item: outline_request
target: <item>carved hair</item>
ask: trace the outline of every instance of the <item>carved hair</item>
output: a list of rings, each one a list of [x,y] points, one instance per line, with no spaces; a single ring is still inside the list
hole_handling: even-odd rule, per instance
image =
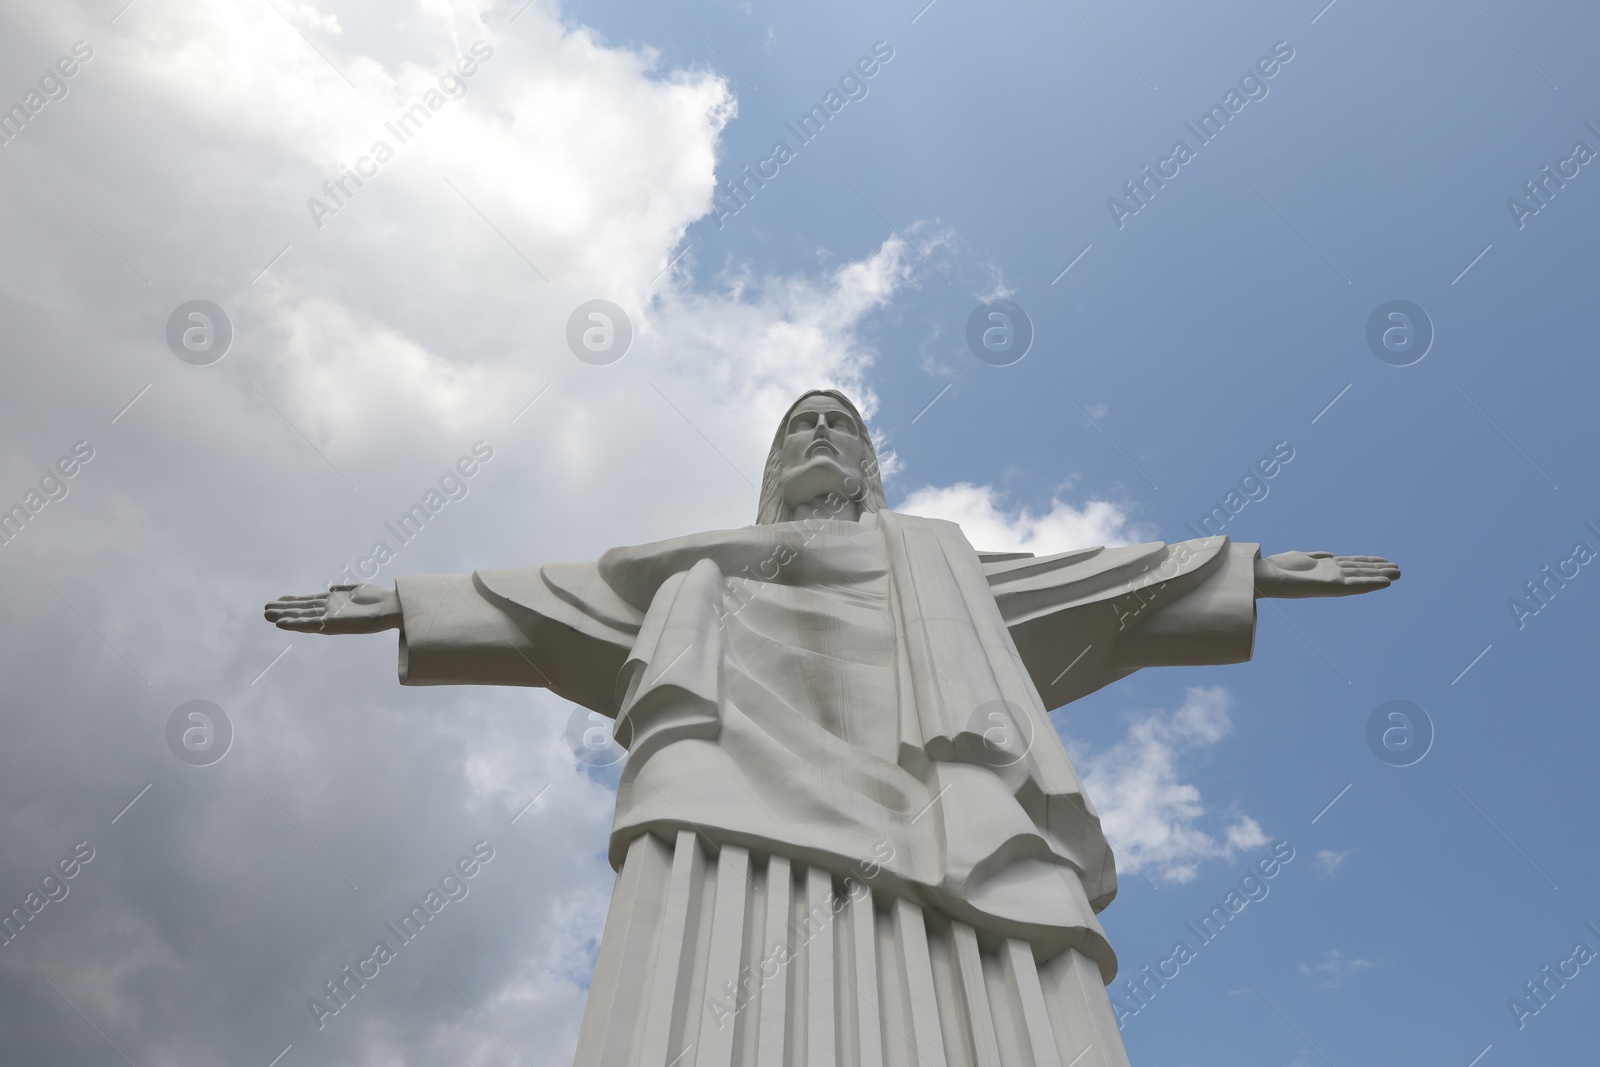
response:
[[[801,403],[814,396],[826,396],[836,401],[853,419],[863,444],[863,458],[859,493],[853,497],[863,511],[877,511],[887,508],[877,459],[870,435],[856,406],[841,392],[831,389],[817,389],[806,392],[793,403],[781,419],[765,464],[758,508],[757,525],[793,520],[792,509],[784,502],[781,478],[782,463],[781,450],[790,420]]]

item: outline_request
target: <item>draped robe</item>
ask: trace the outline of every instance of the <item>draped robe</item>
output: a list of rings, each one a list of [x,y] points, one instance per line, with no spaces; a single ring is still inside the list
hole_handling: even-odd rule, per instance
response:
[[[620,875],[579,1048],[579,1062],[645,1062],[644,1044],[675,1052],[692,1036],[709,1049],[722,1038],[691,1009],[650,1007],[662,990],[619,991],[631,967],[663,967],[662,924],[678,923],[669,986],[716,954],[715,924],[738,924],[741,985],[762,953],[758,909],[790,908],[791,883],[833,905],[864,883],[895,931],[895,959],[948,957],[966,992],[959,1026],[917,1001],[940,1003],[940,980],[883,976],[872,993],[873,1008],[896,1031],[883,997],[905,1002],[905,1025],[944,1027],[942,1046],[969,1048],[973,1063],[1010,1061],[1004,1050],[1049,1027],[1019,1009],[1017,1038],[973,1014],[973,990],[1002,979],[1016,987],[1014,955],[1030,955],[1029,968],[1058,956],[1109,984],[1117,961],[1095,916],[1116,895],[1115,865],[1095,810],[1046,713],[1144,666],[1238,662],[1250,658],[1255,624],[1253,569],[1259,548],[1222,537],[1046,555],[978,554],[950,522],[875,511],[856,521],[806,520],[703,533],[608,552],[596,562],[399,579],[401,683],[538,685],[616,721],[615,737],[627,749],[608,854]],[[791,1057],[759,1061],[786,1064],[810,1039],[816,1061],[879,1064],[897,1054],[861,1051],[887,1037],[863,1008],[819,1003],[772,1031]],[[741,1062],[733,1041],[755,1058],[765,1021],[728,1035],[729,1055],[689,1062]],[[746,898],[729,920],[680,898],[736,892]],[[882,964],[867,932],[844,979],[853,985]],[[608,1018],[629,1008],[639,1015],[626,1039],[604,1036]],[[751,892],[700,853],[736,857]],[[1033,1062],[1050,1062],[1039,1043],[1072,1043],[1058,1024],[1055,1036],[1036,1037]],[[954,947],[919,948],[938,928]],[[651,907],[647,934],[626,932]],[[1043,969],[1028,989],[1055,982]],[[1104,1010],[1093,1016],[1107,1046]]]

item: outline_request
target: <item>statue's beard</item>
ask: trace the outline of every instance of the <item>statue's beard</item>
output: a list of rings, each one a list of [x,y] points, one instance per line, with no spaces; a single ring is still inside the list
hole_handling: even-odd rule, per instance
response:
[[[860,472],[850,470],[833,451],[820,450],[800,464],[784,469],[780,476],[786,505],[791,510],[820,499],[824,506],[842,507],[845,502],[861,500],[865,493],[865,484]]]

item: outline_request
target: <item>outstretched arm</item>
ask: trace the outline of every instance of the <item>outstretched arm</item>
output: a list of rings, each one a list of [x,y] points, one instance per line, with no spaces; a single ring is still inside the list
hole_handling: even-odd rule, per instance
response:
[[[1323,551],[1309,553],[1294,551],[1257,559],[1254,566],[1254,582],[1257,598],[1297,598],[1353,595],[1384,588],[1400,578],[1400,569],[1386,558],[1374,556],[1339,556]]]
[[[299,632],[334,634],[374,633],[401,627],[402,607],[396,591],[369,584],[335,584],[325,593],[302,595],[285,595],[265,605],[265,618],[283,629]]]
[[[985,562],[984,569],[1008,630],[1047,708],[1055,708],[1143,667],[1235,663],[1250,659],[1253,648],[1258,597],[1346,596],[1386,587],[1401,576],[1398,566],[1381,557],[1291,552],[1260,559],[1259,545],[1215,537],[1183,542],[1091,550],[1039,558],[1003,558]]]
[[[394,590],[371,584],[337,584],[324,593],[284,596],[265,605],[265,618],[285,630],[332,635],[399,630],[399,679],[405,685],[481,684],[542,687],[608,716],[616,713],[615,681],[637,634],[644,614],[621,600],[597,576],[594,564],[578,563],[457,575],[423,575],[398,578]]]
[[[399,630],[399,672],[401,684],[489,684],[552,687],[552,666],[541,653],[528,628],[506,614],[505,605],[486,595],[474,574],[401,577],[393,590],[370,584],[335,584],[325,593],[285,596],[266,605],[265,617],[282,629],[327,635],[376,633],[388,630]]]

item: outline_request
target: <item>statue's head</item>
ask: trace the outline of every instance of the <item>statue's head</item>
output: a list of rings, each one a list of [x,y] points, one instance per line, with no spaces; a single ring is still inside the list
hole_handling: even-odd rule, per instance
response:
[[[866,426],[854,404],[837,390],[812,390],[802,395],[785,414],[778,427],[765,465],[758,510],[758,525],[793,520],[796,508],[814,501],[852,501],[863,511],[878,511],[886,506],[877,459]]]

